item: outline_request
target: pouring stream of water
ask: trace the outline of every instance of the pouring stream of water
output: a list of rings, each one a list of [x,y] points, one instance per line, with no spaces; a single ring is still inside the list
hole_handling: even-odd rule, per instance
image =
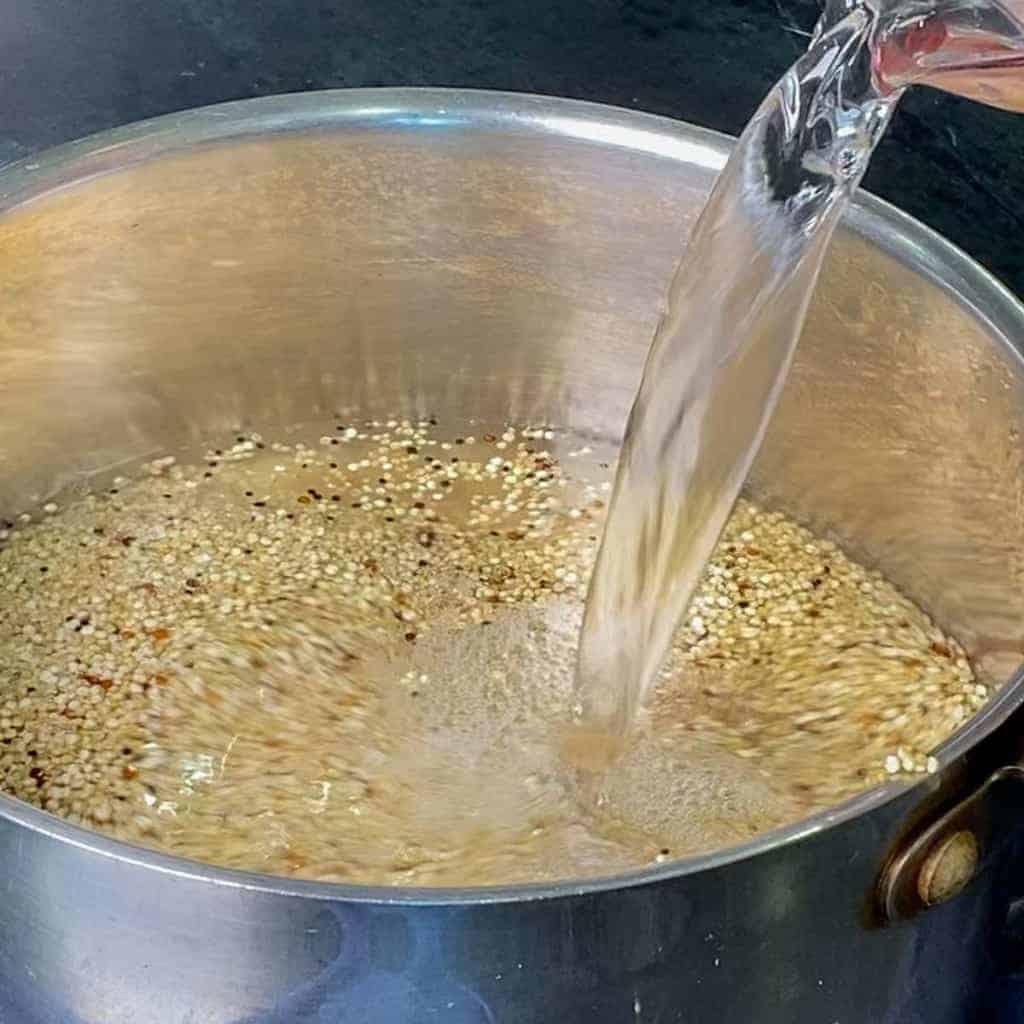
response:
[[[653,683],[709,557],[754,461],[786,377],[828,243],[905,86],[919,82],[938,85],[1000,106],[1024,106],[1024,31],[1013,13],[1024,15],[1024,0],[1004,4],[975,0],[868,2],[832,0],[807,51],[772,90],[742,134],[703,211],[676,272],[628,422],[606,526],[588,596],[577,669],[578,710],[587,733],[616,736],[625,733]],[[693,629],[701,631],[700,607],[691,608]]]

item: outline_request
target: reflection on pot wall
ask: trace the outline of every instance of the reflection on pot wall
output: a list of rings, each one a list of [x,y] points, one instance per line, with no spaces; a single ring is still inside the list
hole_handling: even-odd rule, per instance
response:
[[[485,149],[457,130],[440,137],[421,128],[389,133],[305,134],[198,149],[57,192],[6,215],[0,224],[0,267],[6,290],[0,310],[0,468],[0,511],[7,514],[92,471],[249,426],[273,430],[342,413],[547,420],[585,434],[619,437],[679,246],[699,208],[701,180],[674,181],[659,162],[616,149],[601,152],[602,177],[592,175],[593,143],[577,141],[550,164],[545,138],[493,139]],[[1024,510],[1020,434],[1024,388],[967,312],[924,278],[847,232],[835,246],[753,489],[822,529],[833,530],[966,640],[995,678],[1005,678],[1024,650]]]
[[[963,641],[988,676],[1001,683],[1024,661],[1024,447],[1021,442],[1024,381],[1005,357],[1015,337],[1001,354],[978,331],[977,321],[967,310],[906,267],[847,234],[835,248],[810,313],[800,352],[756,472],[755,489],[820,529],[832,532],[851,552],[876,565]]]

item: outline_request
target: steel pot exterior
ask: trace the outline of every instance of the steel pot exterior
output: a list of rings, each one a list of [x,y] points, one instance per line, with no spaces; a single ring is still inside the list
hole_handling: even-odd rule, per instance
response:
[[[675,256],[726,153],[727,140],[665,119],[562,100],[458,91],[373,90],[256,100],[173,116],[77,143],[0,172],[0,515],[92,474],[193,439],[256,423],[266,431],[342,411],[555,422],[604,439],[618,438]],[[945,1024],[970,1019],[992,967],[1006,857],[994,856],[960,896],[907,922],[883,923],[875,896],[882,866],[915,821],[1016,758],[1018,691],[1013,686],[945,748],[942,773],[908,790],[891,787],[743,848],[615,880],[550,887],[423,893],[297,883],[206,868],[111,842],[0,798],[0,1020],[14,1024],[364,1022],[739,1021]],[[1024,620],[1023,311],[1007,293],[938,237],[868,198],[852,213],[829,261],[789,386],[752,482],[755,493],[831,533],[886,572],[961,635],[992,680],[1007,681],[1020,663]]]

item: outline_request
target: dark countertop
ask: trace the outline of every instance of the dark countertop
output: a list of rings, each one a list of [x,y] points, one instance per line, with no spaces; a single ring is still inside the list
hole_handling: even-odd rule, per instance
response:
[[[654,111],[736,134],[772,82],[798,52],[819,8],[814,0],[86,0],[6,0],[0,50],[0,162],[113,125],[202,104],[257,95],[331,87],[414,84],[484,87],[565,95]],[[1024,294],[1024,190],[1019,185],[1024,147],[1024,119],[921,89],[906,98],[868,176],[867,186],[947,235],[1001,277],[1017,294]]]

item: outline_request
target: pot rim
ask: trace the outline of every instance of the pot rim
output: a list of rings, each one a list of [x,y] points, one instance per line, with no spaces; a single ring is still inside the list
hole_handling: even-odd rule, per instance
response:
[[[0,168],[0,216],[64,187],[187,149],[234,139],[341,126],[522,131],[596,143],[695,164],[713,173],[720,170],[734,141],[733,137],[671,118],[597,103],[534,94],[465,89],[403,87],[315,91],[241,100],[169,114],[109,130],[50,149]],[[391,887],[309,881],[219,867],[114,840],[0,793],[0,817],[80,850],[141,868],[209,884],[276,895],[358,903],[453,907],[581,896],[675,879],[718,868],[787,846],[872,811],[928,783],[928,775],[913,783],[885,783],[796,823],[759,834],[748,842],[625,873],[582,880],[483,887]],[[1010,339],[1024,337],[1024,305],[993,276],[945,238],[883,200],[861,191],[844,218],[844,226],[931,280],[987,326],[1009,362],[1024,376],[1024,346]],[[1012,716],[1024,702],[1024,665],[985,706],[939,747],[935,754],[944,770]]]

